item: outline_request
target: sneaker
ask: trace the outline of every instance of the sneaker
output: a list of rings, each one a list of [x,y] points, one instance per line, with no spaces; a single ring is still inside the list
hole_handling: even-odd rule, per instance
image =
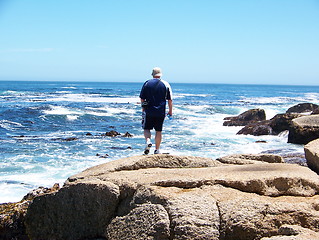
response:
[[[149,153],[150,149],[152,146],[152,144],[150,140],[148,138],[144,152],[145,156],[146,155]]]
[[[154,154],[160,154],[160,150],[156,150],[155,149]]]

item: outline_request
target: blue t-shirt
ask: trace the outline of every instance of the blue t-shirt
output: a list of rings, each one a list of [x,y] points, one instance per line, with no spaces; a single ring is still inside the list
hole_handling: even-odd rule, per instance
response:
[[[144,84],[141,90],[140,94],[140,98],[143,99],[148,102],[148,106],[145,110],[146,114],[150,116],[154,116],[158,117],[165,116],[166,102],[166,100],[172,100],[172,93],[171,88],[169,83],[165,81],[158,78],[152,78],[154,79],[147,80]]]

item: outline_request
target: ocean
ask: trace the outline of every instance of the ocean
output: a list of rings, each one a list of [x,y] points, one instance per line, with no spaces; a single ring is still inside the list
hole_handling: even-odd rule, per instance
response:
[[[62,82],[0,81],[0,196],[0,203],[18,201],[31,190],[39,186],[50,187],[55,183],[62,184],[70,176],[92,166],[121,158],[142,154],[145,146],[141,124],[141,110],[138,96],[143,83],[89,82]],[[287,131],[277,136],[263,136],[235,135],[243,127],[223,127],[223,119],[228,116],[233,116],[253,108],[263,108],[268,119],[279,113],[283,113],[290,107],[299,103],[309,102],[319,104],[319,86],[244,85],[220,84],[194,84],[172,83],[174,104],[173,118],[165,120],[163,133],[162,152],[179,155],[190,155],[214,158],[237,153],[263,153],[267,152],[286,153],[303,153],[303,145],[287,144]],[[122,134],[114,137],[106,136],[105,132],[115,131]],[[128,138],[124,133],[128,133],[132,136]]]

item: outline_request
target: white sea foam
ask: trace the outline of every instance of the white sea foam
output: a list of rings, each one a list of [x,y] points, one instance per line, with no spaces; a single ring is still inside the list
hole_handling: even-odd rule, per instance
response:
[[[64,94],[66,95],[49,98],[43,99],[47,101],[62,102],[78,102],[97,103],[136,103],[141,101],[138,97],[105,97],[98,94]]]
[[[79,116],[77,115],[67,115],[67,119],[70,121],[74,121],[74,120],[78,119]]]
[[[85,113],[81,112],[83,111],[73,110],[60,106],[50,106],[50,109],[48,110],[43,110],[43,113],[49,115],[82,115]]]
[[[67,89],[77,89],[77,87],[69,86],[67,87],[62,87],[60,88]]]
[[[107,106],[105,107],[99,107],[95,108],[91,107],[87,107],[84,109],[92,110],[85,113],[98,116],[111,116],[117,114],[123,113],[128,114],[135,114],[136,111],[134,109],[130,109],[119,107],[114,108],[112,107]]]
[[[12,130],[16,128],[17,127],[23,127],[23,125],[19,123],[7,120],[0,120],[0,127],[5,129],[8,130]]]
[[[269,97],[243,97],[245,96],[240,97],[240,98],[239,102],[257,104],[270,104],[268,103],[275,104],[287,104],[292,106],[295,103],[309,102],[314,103],[319,103],[319,93],[318,93],[312,92],[314,93],[305,93],[304,96],[295,96],[289,97],[285,96]]]
[[[173,94],[174,99],[179,98],[190,97],[194,96],[195,97],[201,97],[206,98],[204,97],[215,96],[211,94],[199,94],[183,93],[173,93],[174,95]]]

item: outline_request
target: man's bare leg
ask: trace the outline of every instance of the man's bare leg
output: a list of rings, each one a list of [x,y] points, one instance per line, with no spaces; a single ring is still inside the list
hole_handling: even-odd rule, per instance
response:
[[[152,145],[151,140],[151,131],[148,129],[144,129],[144,135],[146,143],[146,147],[144,151],[144,154],[148,154],[150,149]]]
[[[160,131],[156,131],[155,138],[155,144],[156,150],[159,150],[160,148],[161,143],[162,139],[162,132]]]

